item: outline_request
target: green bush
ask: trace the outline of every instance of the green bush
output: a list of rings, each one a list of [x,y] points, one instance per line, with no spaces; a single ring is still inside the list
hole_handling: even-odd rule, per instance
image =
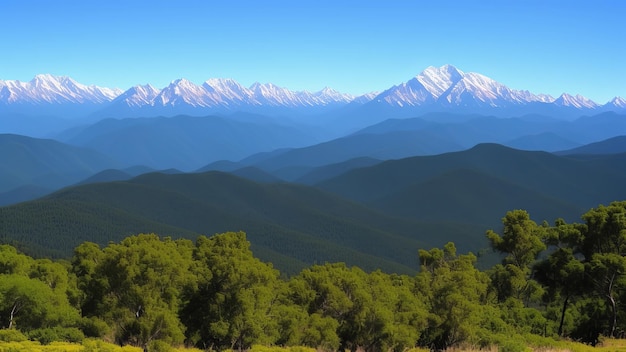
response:
[[[149,343],[148,350],[150,352],[169,352],[173,351],[173,348],[167,343],[163,341],[159,340],[154,340]]]
[[[108,344],[101,340],[95,339],[85,339],[82,344],[83,348],[82,352],[114,352],[116,346],[109,344]]]
[[[520,341],[514,340],[508,340],[510,341],[505,341],[502,345],[498,346],[499,348],[499,352],[524,352],[528,350],[529,350],[525,343]]]
[[[29,338],[22,333],[18,330],[10,329],[0,329],[0,341],[9,342],[18,342],[25,341]]]
[[[47,345],[54,341],[60,341],[76,343],[80,343],[84,340],[84,335],[82,331],[76,328],[68,328],[57,327],[51,328],[38,329],[30,331],[28,335],[30,339],[38,341],[43,345]]]
[[[106,335],[110,332],[110,328],[106,322],[96,317],[90,317],[88,318],[83,318],[80,323],[80,327],[83,332],[85,336],[90,337],[101,338]]]

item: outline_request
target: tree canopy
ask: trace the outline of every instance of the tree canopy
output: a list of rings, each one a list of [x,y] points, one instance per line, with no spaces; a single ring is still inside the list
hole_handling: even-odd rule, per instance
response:
[[[26,256],[10,245],[0,245],[0,329],[20,330],[31,338],[46,342],[54,340],[81,340],[84,336],[101,338],[121,345],[130,344],[149,350],[168,345],[187,345],[209,350],[245,350],[256,344],[271,346],[306,346],[321,350],[401,351],[418,346],[439,350],[466,344],[477,346],[502,345],[513,336],[541,336],[547,338],[565,338],[596,344],[601,336],[619,337],[626,329],[626,202],[616,202],[590,210],[582,216],[583,222],[569,224],[558,218],[552,226],[545,222],[537,225],[525,210],[512,210],[503,216],[501,233],[488,229],[486,236],[493,251],[499,253],[502,262],[485,271],[477,269],[477,256],[471,253],[459,254],[451,241],[441,248],[415,249],[420,265],[418,274],[413,276],[365,270],[340,263],[326,263],[306,268],[296,275],[288,277],[254,256],[244,232],[232,232],[198,237],[195,242],[149,234],[131,236],[102,248],[87,241],[76,248],[70,261],[54,261]]]

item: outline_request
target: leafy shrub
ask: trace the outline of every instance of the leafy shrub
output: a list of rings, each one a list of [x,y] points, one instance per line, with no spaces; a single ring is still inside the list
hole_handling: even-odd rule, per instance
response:
[[[110,328],[106,322],[96,317],[91,317],[87,318],[83,318],[80,323],[80,327],[86,337],[90,337],[101,338],[108,334],[110,332]]]
[[[0,341],[9,342],[17,342],[26,341],[27,337],[22,333],[18,330],[10,329],[0,329]]]
[[[54,341],[62,341],[69,342],[78,343],[82,342],[84,338],[84,334],[79,329],[75,328],[68,328],[57,327],[51,328],[37,329],[29,332],[29,338],[33,340],[39,341],[43,345],[47,345]]]
[[[82,344],[83,348],[82,352],[108,352],[131,351],[141,351],[141,349],[137,348],[128,347],[126,346],[122,348],[118,346],[104,342],[104,341],[96,339],[85,339]]]
[[[499,352],[524,352],[530,350],[523,341],[511,340],[509,340],[499,345]]]
[[[173,348],[167,343],[163,341],[159,340],[154,340],[149,343],[148,350],[150,352],[169,352],[173,351]]]

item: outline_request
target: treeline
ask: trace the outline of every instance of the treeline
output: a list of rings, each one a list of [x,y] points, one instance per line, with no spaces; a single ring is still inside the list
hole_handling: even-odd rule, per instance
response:
[[[569,224],[559,219],[552,225],[535,223],[524,210],[514,210],[505,215],[501,234],[489,230],[486,235],[493,249],[502,253],[502,263],[486,271],[477,270],[474,254],[457,254],[453,243],[429,250],[419,250],[420,272],[414,276],[365,271],[339,263],[312,266],[289,278],[283,276],[269,264],[255,258],[244,233],[226,233],[195,240],[160,238],[152,233],[133,236],[102,248],[88,241],[77,247],[70,262],[35,259],[20,253],[10,245],[0,245],[0,340],[20,335],[46,343],[54,340],[79,341],[86,337],[98,337],[121,345],[130,344],[149,350],[164,350],[173,345],[195,346],[205,350],[246,349],[255,344],[283,346],[309,346],[321,350],[401,351],[418,346],[439,350],[454,346],[483,347],[497,345],[507,350],[522,350],[526,344],[550,344],[563,337],[595,345],[601,336],[621,337],[626,327],[626,202],[616,202],[590,210],[582,216],[583,222]]]

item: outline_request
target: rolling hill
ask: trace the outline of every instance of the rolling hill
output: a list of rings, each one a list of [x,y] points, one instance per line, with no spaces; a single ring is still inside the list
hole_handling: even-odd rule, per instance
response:
[[[0,171],[0,194],[24,186],[34,186],[39,189],[52,190],[72,184],[105,169],[119,167],[118,163],[112,159],[102,154],[92,150],[68,145],[54,140],[33,138],[14,134],[0,134],[0,159],[3,165]]]
[[[126,181],[89,184],[70,187],[37,200],[0,208],[0,221],[3,225],[2,242],[17,241],[24,248],[49,254],[69,256],[73,247],[84,241],[92,241],[103,245],[111,241],[117,241],[130,234],[142,232],[155,232],[165,236],[194,238],[198,234],[210,234],[228,231],[245,230],[257,253],[277,265],[282,265],[281,270],[292,273],[309,264],[342,261],[371,270],[379,268],[388,271],[410,273],[417,269],[417,249],[438,246],[456,237],[462,250],[478,250],[486,245],[483,228],[460,223],[419,222],[390,216],[336,196],[310,187],[282,183],[274,184],[261,184],[220,172],[209,172],[197,174],[170,174],[154,173],[142,175]]]
[[[253,155],[234,164],[221,162],[213,165],[208,165],[200,170],[221,168],[226,171],[245,166],[255,166],[286,180],[293,181],[303,176],[317,167],[340,163],[357,158],[370,158],[382,160],[397,159],[418,155],[428,155],[463,149],[461,145],[426,131],[395,131],[387,133],[371,134],[356,134],[313,145],[306,147],[278,150],[268,153],[261,153]],[[295,173],[293,168],[299,168]]]
[[[433,156],[424,156],[384,162],[371,167],[356,169],[318,184],[320,188],[392,214],[409,216],[414,220],[434,219],[444,221],[478,222],[490,227],[498,225],[498,219],[512,208],[526,208],[534,219],[552,221],[558,216],[571,221],[576,220],[585,211],[599,204],[626,198],[626,187],[623,170],[626,163],[626,154],[616,155],[609,159],[603,156],[596,159],[581,159],[556,156],[550,153],[521,151],[495,144],[481,144],[469,150]]]
[[[80,129],[75,129],[59,136],[66,143],[96,150],[117,160],[125,166],[144,165],[157,169],[175,168],[187,171],[194,170],[210,162],[225,159],[238,160],[251,154],[289,146],[302,146],[314,143],[316,138],[300,128],[279,125],[263,121],[257,123],[212,116],[199,117],[177,116],[170,118],[159,117],[148,118],[106,119]]]
[[[585,155],[590,154],[594,155],[601,154],[613,154],[626,153],[626,136],[625,135],[621,136],[618,136],[597,142],[592,143],[574,148],[569,149],[560,151],[555,154],[562,155],[569,155],[576,154]]]

